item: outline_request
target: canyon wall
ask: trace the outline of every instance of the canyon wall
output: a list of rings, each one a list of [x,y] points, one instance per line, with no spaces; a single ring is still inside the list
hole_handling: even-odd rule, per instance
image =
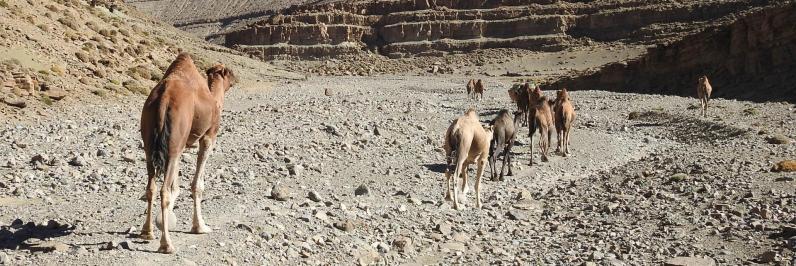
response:
[[[790,3],[767,8],[743,17],[728,25],[711,28],[699,33],[687,36],[679,41],[649,49],[646,55],[632,61],[609,64],[598,70],[563,79],[551,85],[549,89],[565,87],[572,89],[600,89],[624,92],[666,94],[686,96],[695,96],[697,80],[700,75],[707,75],[712,83],[714,97],[718,97],[761,101],[772,100],[785,100],[796,103],[796,39],[796,4]]]
[[[688,1],[645,1],[637,0],[615,1],[494,0],[399,0],[393,1],[326,2],[307,5],[295,5],[261,17],[258,21],[229,28],[224,35],[225,44],[263,59],[283,58],[319,58],[371,51],[395,58],[418,55],[468,51],[487,48],[520,48],[541,51],[554,51],[584,44],[590,40],[607,42],[616,41],[643,43],[659,43],[677,39],[685,35],[694,33],[706,27],[728,23],[739,14],[769,4],[773,1],[755,0]]]

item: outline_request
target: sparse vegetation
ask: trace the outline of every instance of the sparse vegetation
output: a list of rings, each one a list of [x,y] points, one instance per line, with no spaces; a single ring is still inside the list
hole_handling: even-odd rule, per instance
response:
[[[9,6],[6,1],[2,0],[0,0],[0,7],[6,8],[10,7]]]
[[[139,94],[145,95],[149,93],[149,89],[144,86],[139,82],[135,80],[129,80],[124,82],[123,86],[128,90],[131,92]]]
[[[67,16],[62,17],[57,20],[60,23],[74,30],[78,31],[80,28],[79,24],[77,23],[75,18],[67,15]]]
[[[98,96],[103,97],[107,96],[107,92],[104,90],[92,90],[92,93]],[[107,90],[107,87],[106,88]]]
[[[81,51],[79,51],[75,53],[75,56],[81,61],[85,63],[91,63],[92,60],[90,58],[88,54]]]
[[[61,66],[57,64],[55,64],[51,66],[50,71],[54,74],[59,76],[63,76],[67,73],[65,73],[65,69]]]
[[[641,114],[640,112],[635,111],[630,113],[629,112],[628,119],[632,120],[636,120],[636,119],[640,118]]]
[[[51,106],[53,104],[53,100],[48,96],[44,94],[40,94],[40,101],[46,105]]]
[[[743,110],[744,115],[749,116],[757,115],[759,114],[759,110],[755,108],[748,108]]]

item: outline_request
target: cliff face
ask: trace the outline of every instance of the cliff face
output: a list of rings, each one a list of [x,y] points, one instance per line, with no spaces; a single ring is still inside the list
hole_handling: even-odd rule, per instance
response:
[[[468,51],[486,48],[520,48],[543,51],[559,50],[585,42],[584,37],[598,41],[617,41],[657,43],[697,31],[711,24],[722,23],[737,14],[759,6],[767,5],[769,1],[759,0],[687,1],[643,1],[639,0],[617,1],[494,0],[400,0],[388,1],[337,2],[290,7],[268,15],[256,22],[228,31],[225,35],[225,44],[264,59],[283,57],[311,58],[363,52],[368,49],[394,58],[423,54],[436,54],[457,51]]]
[[[796,103],[796,30],[796,4],[790,4],[767,8],[743,17],[729,25],[712,28],[700,33],[688,36],[679,41],[650,49],[646,55],[633,61],[610,64],[595,72],[572,78],[565,78],[551,85],[550,88],[593,89],[604,89],[616,91],[682,95],[680,96],[696,96],[696,84],[698,76],[704,74],[708,76],[714,88],[713,95],[717,97],[752,100],[785,100]]]

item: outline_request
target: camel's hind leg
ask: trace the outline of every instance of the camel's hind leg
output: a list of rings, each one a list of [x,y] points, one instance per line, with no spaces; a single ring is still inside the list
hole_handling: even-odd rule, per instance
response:
[[[180,151],[176,156],[169,156],[167,163],[166,172],[163,184],[161,188],[161,205],[162,235],[160,241],[160,246],[157,252],[171,254],[176,253],[169,235],[169,227],[176,221],[170,220],[172,214],[171,207],[172,209],[178,191],[175,191],[175,187],[179,188],[177,181],[179,177],[179,157],[181,153]]]
[[[545,162],[549,161],[547,155],[549,147],[549,140],[550,134],[547,129],[541,128],[540,129],[540,134],[541,134],[539,143],[541,155],[541,159],[544,163]]]
[[[147,187],[145,193],[146,198],[147,202],[146,214],[146,218],[140,234],[140,238],[148,240],[154,240],[154,235],[152,229],[153,228],[152,211],[154,203],[154,196],[156,189],[156,183],[155,178],[160,174],[155,169],[152,163],[151,159],[149,155],[147,155],[147,170],[148,174],[147,183]]]
[[[477,163],[477,168],[475,185],[476,201],[476,208],[479,209],[482,207],[481,199],[480,194],[480,187],[482,175],[484,170],[484,166],[486,162],[487,161],[483,159],[479,159]]]
[[[205,137],[200,140],[196,171],[192,184],[191,190],[194,203],[194,212],[191,233],[200,234],[205,234],[213,231],[205,224],[202,213],[201,204],[203,193],[205,189],[204,176],[206,161],[210,153],[212,152],[215,140],[208,137]]]

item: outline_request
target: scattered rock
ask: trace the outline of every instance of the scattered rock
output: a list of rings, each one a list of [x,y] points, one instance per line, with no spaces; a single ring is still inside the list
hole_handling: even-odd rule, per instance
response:
[[[27,105],[25,101],[21,99],[17,98],[15,98],[5,97],[4,99],[3,97],[3,102],[8,105],[19,108],[25,108]]]
[[[355,228],[353,221],[346,219],[346,220],[334,223],[334,227],[340,230],[347,232],[352,232]]]
[[[775,144],[779,145],[784,144],[788,144],[792,141],[790,139],[782,135],[777,135],[769,137],[766,139],[769,144]]]
[[[778,262],[782,260],[782,258],[778,252],[774,251],[768,251],[763,253],[758,256],[758,261],[761,263],[771,263]]]
[[[273,186],[273,187],[271,191],[271,195],[272,199],[280,201],[285,201],[289,200],[291,196],[290,197],[291,192],[286,186],[278,185]]]
[[[688,175],[684,173],[677,173],[675,174],[670,176],[669,180],[672,182],[680,182],[684,181],[688,179]]]
[[[451,233],[452,229],[452,225],[446,222],[442,222],[442,223],[437,224],[435,229],[439,232],[444,235],[447,235]]]
[[[666,260],[664,263],[665,266],[715,266],[716,262],[712,258],[706,257],[676,257]]]
[[[404,236],[399,236],[393,241],[393,245],[399,252],[404,253],[412,249],[412,239],[408,237]]]
[[[54,241],[47,241],[35,244],[34,244],[26,248],[28,249],[32,252],[55,252],[53,251],[61,252],[65,252],[69,250],[69,246],[66,244]]]
[[[308,193],[308,198],[314,202],[322,202],[323,200],[316,191],[313,190]]]
[[[369,187],[364,184],[361,185],[355,189],[355,192],[354,192],[356,196],[365,196],[369,195],[370,191]]]

